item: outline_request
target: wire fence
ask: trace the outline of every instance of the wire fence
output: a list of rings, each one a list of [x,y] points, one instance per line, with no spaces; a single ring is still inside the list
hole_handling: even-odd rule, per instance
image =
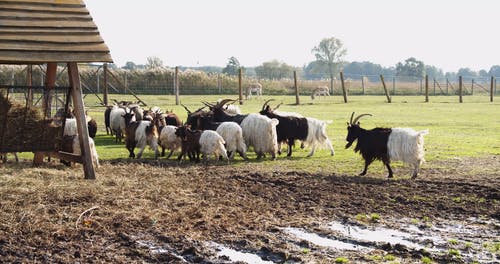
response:
[[[81,67],[80,72],[81,86],[85,95],[95,94],[102,100],[105,92],[112,94],[122,94],[175,95],[178,88],[180,95],[239,95],[240,83],[238,76],[231,76],[219,73],[210,73],[188,70],[180,71],[177,76],[174,69],[143,70],[137,71],[121,70],[107,70],[102,66],[97,67]],[[262,95],[296,95],[295,82],[297,82],[299,96],[310,96],[315,88],[322,86],[327,87],[332,95],[343,95],[342,83],[338,75],[331,80],[323,75],[314,76],[309,75],[309,79],[298,77],[296,81],[293,77],[283,77],[271,79],[259,79],[242,76],[241,81],[242,94],[247,95],[247,87],[256,82],[262,84]],[[348,95],[385,95],[384,86],[379,75],[344,74],[344,87]],[[426,79],[407,76],[384,76],[386,89],[390,95],[425,95]],[[500,77],[490,77],[462,76],[462,95],[468,95],[489,94],[493,84],[493,94],[498,95],[497,81]],[[429,96],[445,95],[457,95],[459,91],[459,78],[436,78],[428,77]],[[0,84],[17,85],[26,85],[25,67],[20,66],[0,67]],[[45,70],[43,66],[38,66],[33,68],[31,84],[36,85],[44,85]],[[59,67],[56,85],[61,86],[69,86],[65,67]],[[177,77],[178,86],[174,85]]]

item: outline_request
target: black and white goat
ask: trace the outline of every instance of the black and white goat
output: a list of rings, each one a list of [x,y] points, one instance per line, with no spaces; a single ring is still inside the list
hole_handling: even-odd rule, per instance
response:
[[[363,114],[354,118],[354,112],[353,112],[347,128],[348,132],[346,139],[347,143],[345,147],[347,150],[357,139],[357,144],[354,150],[356,152],[360,152],[365,162],[364,170],[359,176],[366,175],[368,166],[375,160],[381,160],[387,168],[389,173],[388,177],[393,178],[393,172],[390,166],[390,160],[402,161],[414,165],[413,178],[417,177],[421,165],[424,161],[424,135],[428,134],[428,130],[416,131],[410,128],[376,128],[369,130],[364,129],[360,127],[359,119],[364,116],[371,116],[371,114]]]
[[[284,116],[276,112],[267,105],[273,99],[266,101],[261,112],[260,113],[269,117],[278,119],[279,123],[277,127],[277,132],[278,142],[288,142],[288,156],[291,156],[291,148],[293,145],[295,140],[301,140],[304,145],[310,145],[312,149],[308,156],[309,158],[314,154],[317,147],[325,144],[329,149],[332,156],[335,154],[334,149],[329,138],[327,137],[326,128],[327,124],[323,121],[314,118],[306,117],[298,117],[298,115],[288,115]],[[286,124],[281,125],[283,121]]]

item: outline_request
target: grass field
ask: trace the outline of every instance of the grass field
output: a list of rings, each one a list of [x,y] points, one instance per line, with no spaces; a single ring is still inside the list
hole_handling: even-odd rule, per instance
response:
[[[275,162],[264,159],[258,162],[254,160],[255,154],[250,152],[251,161],[266,167],[283,166],[311,171],[326,171],[340,173],[355,173],[362,169],[362,158],[351,149],[345,150],[346,125],[352,112],[360,113],[372,113],[373,117],[366,117],[361,120],[362,127],[369,129],[377,126],[388,127],[411,127],[417,130],[429,129],[430,134],[425,137],[427,154],[425,159],[429,162],[440,161],[463,157],[477,157],[500,154],[500,119],[498,115],[500,108],[500,102],[489,103],[489,98],[485,96],[465,97],[464,103],[458,104],[458,97],[431,97],[429,103],[424,103],[424,98],[419,96],[393,97],[393,103],[386,103],[384,96],[358,96],[349,98],[349,103],[345,104],[340,97],[319,98],[313,102],[309,97],[301,97],[301,105],[295,105],[295,96],[264,96],[259,99],[246,100],[240,107],[243,113],[254,113],[260,110],[264,101],[268,99],[277,99],[272,105],[283,102],[279,110],[297,112],[305,116],[317,118],[329,122],[327,131],[336,151],[336,155],[332,158],[326,149],[321,149],[311,158],[306,158],[309,150],[296,147],[292,158],[280,157]],[[110,160],[128,157],[128,153],[123,144],[115,144],[113,138],[105,134],[103,116],[104,107],[99,106],[95,97],[90,95],[86,97],[85,102],[91,116],[96,119],[99,127],[96,142],[99,155],[102,160]],[[164,110],[174,110],[184,121],[187,115],[183,107],[175,105],[175,98],[171,96],[140,96],[150,106],[159,106]],[[181,96],[181,102],[193,111],[203,106],[201,101],[213,102],[221,96]],[[375,162],[369,171],[373,173],[385,173],[381,164]],[[110,99],[125,100],[135,100],[132,96],[110,95]],[[153,158],[153,152],[146,150],[144,158],[149,159]],[[243,162],[239,157],[231,166],[237,166]],[[395,163],[396,168],[402,164]]]

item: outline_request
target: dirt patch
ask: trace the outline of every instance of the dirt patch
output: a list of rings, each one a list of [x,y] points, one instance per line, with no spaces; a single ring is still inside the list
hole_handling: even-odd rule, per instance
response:
[[[362,242],[357,243],[374,245],[374,252],[347,251],[330,248],[287,236],[283,229],[287,227],[299,228],[327,237],[334,237],[349,241],[324,228],[331,221],[362,224],[368,226],[381,224],[397,229],[403,219],[428,226],[448,221],[456,223],[470,218],[500,221],[500,178],[497,171],[500,166],[499,156],[480,159],[459,159],[440,164],[434,164],[433,169],[424,170],[418,180],[400,179],[390,180],[380,177],[364,177],[330,174],[314,174],[283,169],[278,171],[258,170],[251,164],[236,167],[224,166],[187,165],[179,166],[169,162],[130,163],[118,161],[105,163],[98,171],[99,178],[94,181],[83,181],[80,169],[68,169],[61,167],[32,168],[27,164],[6,164],[0,171],[0,262],[121,262],[226,263],[235,261],[221,255],[213,243],[243,252],[255,254],[263,260],[278,263],[331,262],[342,256],[354,262],[371,262],[370,256],[391,254],[401,262],[412,263],[426,257],[442,262],[460,262],[465,260],[447,252],[434,253],[423,250],[404,250],[397,244]],[[494,221],[488,233],[475,235],[491,238],[491,252],[495,257],[499,228]]]

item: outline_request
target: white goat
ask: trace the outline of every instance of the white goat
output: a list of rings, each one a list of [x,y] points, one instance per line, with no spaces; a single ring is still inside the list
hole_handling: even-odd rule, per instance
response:
[[[275,159],[278,149],[276,127],[279,122],[277,119],[271,119],[265,116],[258,114],[249,114],[241,123],[243,134],[247,147],[253,146],[254,150],[257,154],[257,158],[260,159],[266,153],[270,153],[273,159]]]
[[[125,108],[114,105],[110,113],[110,125],[111,131],[115,133],[116,138],[116,142],[121,141],[125,133],[126,126],[125,123],[124,115],[127,113]]]
[[[89,139],[88,137],[89,141],[91,155],[93,164],[95,168],[98,168],[100,166],[98,156],[95,145],[94,141],[90,136]],[[77,135],[73,137],[72,147],[73,149],[73,154],[80,155],[82,154],[78,135]]]
[[[155,152],[155,159],[157,159],[159,155],[158,146],[158,136],[157,131],[155,126],[151,124],[151,121],[140,121],[140,122],[135,131],[135,137],[136,145],[139,150],[137,156],[138,160],[141,157],[146,145],[149,145],[151,149]],[[152,131],[147,130],[151,129]]]
[[[406,163],[411,164],[414,166],[413,178],[417,176],[420,169],[421,164],[425,161],[424,157],[425,153],[424,146],[424,135],[426,135],[430,132],[428,130],[418,131],[418,132],[410,128],[392,128],[392,131],[389,136],[387,144],[388,152],[390,160],[402,161]]]
[[[235,122],[222,122],[218,127],[216,131],[221,137],[225,140],[226,148],[229,154],[229,158],[232,160],[234,158],[235,152],[239,152],[240,156],[247,160],[246,152],[247,150],[243,136],[242,128]]]
[[[181,140],[175,133],[177,126],[168,125],[163,127],[160,133],[159,139],[159,143],[162,148],[162,154],[160,155],[164,156],[165,154],[165,149],[171,150],[170,151],[169,155],[165,158],[170,158],[174,151],[179,149],[181,146]]]
[[[224,146],[225,142],[223,138],[216,132],[211,130],[206,130],[202,132],[199,141],[200,147],[200,151],[202,155],[203,161],[206,162],[210,155],[214,155],[215,160],[218,160],[221,154],[225,160],[229,163],[229,161],[226,148]]]
[[[327,124],[323,121],[313,118],[307,117],[308,129],[307,139],[303,142],[305,145],[312,146],[311,152],[307,155],[310,157],[314,154],[316,149],[318,145],[320,146],[325,145],[329,148],[332,156],[335,154],[334,149],[329,138],[327,134],[326,129]]]

